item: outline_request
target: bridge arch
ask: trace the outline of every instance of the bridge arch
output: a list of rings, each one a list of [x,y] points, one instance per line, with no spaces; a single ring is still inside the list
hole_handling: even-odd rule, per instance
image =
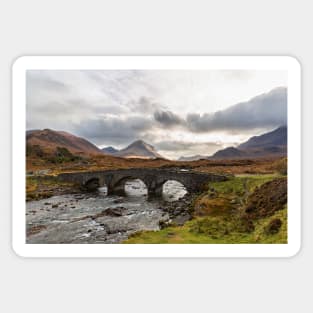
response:
[[[93,178],[89,178],[83,185],[84,188],[88,191],[96,191],[100,186],[100,179],[97,177],[91,177]]]
[[[162,195],[164,199],[165,200],[169,201],[178,200],[178,199],[183,197],[184,195],[188,193],[188,190],[184,183],[176,179],[169,179],[165,181],[164,181],[162,185]]]
[[[129,189],[127,187],[127,183],[133,181],[138,181],[139,183],[139,185],[143,185],[146,190],[147,195],[149,192],[149,186],[145,180],[141,177],[133,176],[129,175],[131,176],[125,176],[116,181],[110,185],[110,193],[112,194],[124,196],[130,193]],[[145,193],[141,194],[144,195]],[[137,187],[139,186],[134,186]]]
[[[97,175],[93,175],[95,176],[90,176],[86,177],[82,183],[82,185],[83,189],[84,189],[91,192],[96,191],[100,188],[103,187],[108,187],[108,186],[107,182],[104,177]]]

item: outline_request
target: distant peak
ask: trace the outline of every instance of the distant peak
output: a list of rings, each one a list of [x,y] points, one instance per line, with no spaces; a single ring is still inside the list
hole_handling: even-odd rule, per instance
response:
[[[132,157],[151,158],[163,158],[156,150],[153,146],[140,139],[133,142],[126,147],[115,154],[116,156],[127,157]]]
[[[151,145],[140,139],[141,140],[137,140],[130,144],[129,146],[145,146],[152,147]]]
[[[134,140],[133,144],[148,144],[146,142],[140,139],[135,141]]]
[[[105,147],[101,149],[103,151],[110,154],[113,154],[119,151],[119,150],[111,146],[107,146],[109,147]]]

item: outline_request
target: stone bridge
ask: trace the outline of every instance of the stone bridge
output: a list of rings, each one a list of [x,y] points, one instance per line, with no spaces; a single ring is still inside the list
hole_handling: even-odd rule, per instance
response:
[[[108,189],[108,194],[125,195],[125,183],[130,180],[139,179],[145,184],[148,191],[148,195],[160,196],[162,195],[163,185],[166,181],[172,180],[180,182],[186,188],[187,192],[194,192],[201,191],[206,183],[220,181],[224,181],[228,179],[226,176],[222,175],[207,173],[195,172],[184,170],[163,169],[157,168],[135,168],[131,169],[109,170],[101,171],[68,173],[59,174],[58,177],[62,182],[72,182],[80,184],[85,189],[89,191],[95,190],[99,187],[106,185]]]

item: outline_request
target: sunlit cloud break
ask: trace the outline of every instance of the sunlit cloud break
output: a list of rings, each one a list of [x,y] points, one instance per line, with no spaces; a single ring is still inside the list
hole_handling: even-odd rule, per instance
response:
[[[39,129],[48,128],[67,131],[86,138],[101,147],[110,145],[121,148],[140,138],[153,145],[167,157],[175,158],[197,154],[209,155],[221,148],[275,128],[287,124],[287,71],[241,71],[158,70],[109,70],[88,71],[68,70],[27,70],[27,129]]]

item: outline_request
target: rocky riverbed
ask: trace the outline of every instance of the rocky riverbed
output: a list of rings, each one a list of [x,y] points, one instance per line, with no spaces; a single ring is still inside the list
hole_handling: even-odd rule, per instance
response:
[[[162,199],[158,198],[147,199],[146,188],[141,181],[136,180],[126,183],[126,197],[112,196],[107,196],[105,186],[96,193],[88,194],[74,194],[60,195],[36,201],[29,201],[26,205],[26,221],[27,243],[49,243],[53,244],[62,243],[119,243],[128,238],[129,235],[141,230],[157,230],[169,224],[181,225],[191,218],[189,211],[189,205],[192,199],[183,186],[175,181],[170,181],[165,184]]]

